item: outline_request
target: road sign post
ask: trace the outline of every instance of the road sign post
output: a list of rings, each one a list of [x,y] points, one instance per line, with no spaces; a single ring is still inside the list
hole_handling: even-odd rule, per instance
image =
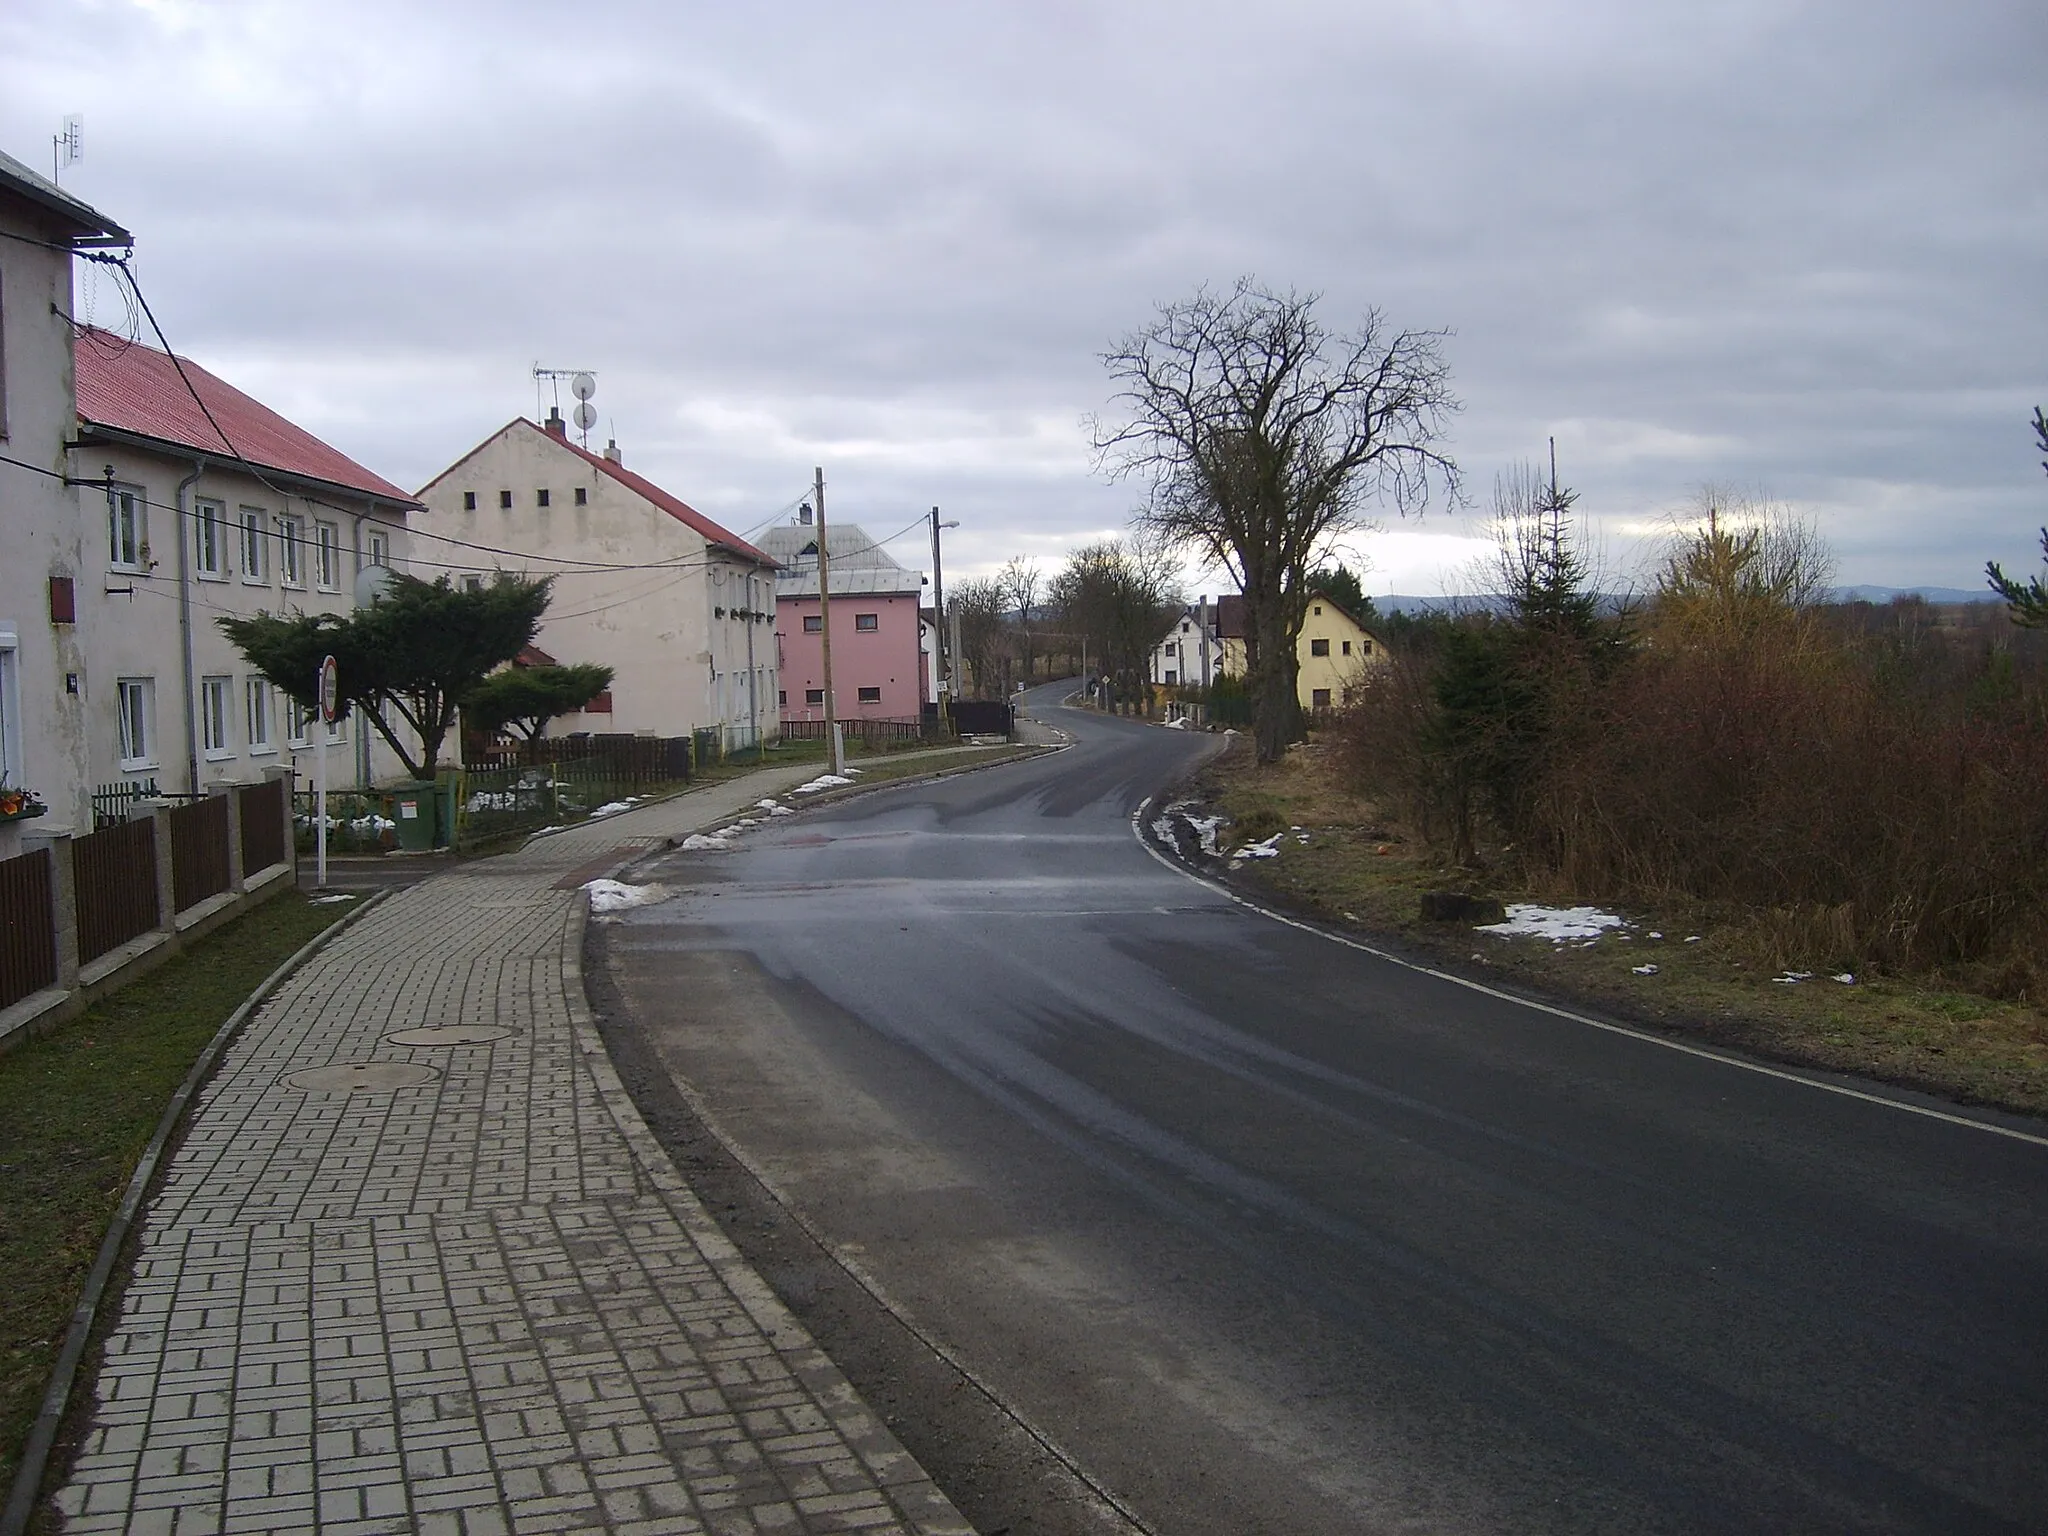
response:
[[[328,811],[327,806],[327,765],[330,728],[338,714],[338,667],[334,656],[327,655],[319,668],[316,686],[320,726],[316,748],[316,885],[324,890],[327,883]]]

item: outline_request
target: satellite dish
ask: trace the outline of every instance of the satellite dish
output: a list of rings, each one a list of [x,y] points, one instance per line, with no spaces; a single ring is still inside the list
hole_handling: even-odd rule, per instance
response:
[[[357,576],[354,583],[354,600],[357,607],[368,607],[388,595],[394,584],[393,573],[386,567],[374,565],[364,567]]]
[[[573,412],[573,422],[580,431],[588,432],[595,422],[596,414],[594,407],[585,399],[580,399]]]
[[[579,372],[571,379],[571,392],[578,401],[587,401],[594,396],[596,386],[594,378],[589,372]]]

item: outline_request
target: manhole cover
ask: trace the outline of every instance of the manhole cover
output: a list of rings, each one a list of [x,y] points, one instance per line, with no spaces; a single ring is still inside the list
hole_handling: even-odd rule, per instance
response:
[[[453,1046],[487,1044],[514,1035],[516,1031],[508,1027],[478,1024],[459,1024],[405,1029],[385,1036],[387,1042],[403,1046]]]
[[[440,1073],[432,1067],[389,1061],[365,1061],[312,1068],[288,1074],[282,1080],[287,1086],[306,1092],[386,1092],[425,1085],[438,1079]]]

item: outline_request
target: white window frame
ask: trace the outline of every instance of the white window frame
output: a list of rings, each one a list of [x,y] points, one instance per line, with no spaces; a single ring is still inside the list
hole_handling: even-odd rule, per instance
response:
[[[242,553],[241,578],[244,584],[270,586],[269,559],[270,513],[263,507],[244,505],[239,508],[238,521],[241,533]]]
[[[279,547],[279,571],[282,586],[298,589],[305,589],[307,574],[305,556],[306,530],[304,518],[298,514],[281,513],[274,519]]]
[[[311,748],[314,743],[312,728],[317,718],[317,711],[302,704],[288,695],[283,695],[288,718],[287,746],[295,751]]]
[[[314,581],[319,590],[333,592],[340,590],[341,570],[341,547],[339,541],[340,526],[332,521],[316,520],[314,524]]]
[[[158,766],[153,750],[155,746],[155,698],[154,677],[131,677],[117,679],[117,702],[119,733],[120,770],[125,773],[155,770]]]
[[[233,678],[224,675],[202,677],[199,696],[202,749],[207,761],[222,761],[236,756],[232,728],[234,712],[232,708]]]
[[[109,569],[146,575],[149,568],[149,542],[145,493],[138,487],[116,483],[107,488],[109,546]]]
[[[17,655],[19,642],[17,633],[11,625],[0,625],[0,782],[19,788],[31,787],[23,784],[22,728]]]
[[[390,568],[390,538],[387,531],[378,530],[370,532],[367,539],[368,551],[366,563],[370,566]]]
[[[210,499],[196,499],[194,503],[193,554],[195,575],[202,580],[226,580],[227,574],[224,552],[224,536],[226,521],[225,503]]]
[[[243,690],[245,735],[251,756],[276,754],[277,748],[272,739],[274,712],[271,701],[273,687],[265,677],[245,677]]]

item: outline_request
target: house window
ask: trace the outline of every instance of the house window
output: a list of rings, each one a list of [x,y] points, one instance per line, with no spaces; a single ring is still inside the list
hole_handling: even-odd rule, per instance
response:
[[[294,514],[280,514],[276,520],[280,557],[280,572],[284,585],[302,588],[305,584],[305,566],[303,548],[305,540],[304,518]]]
[[[1326,638],[1311,639],[1311,655],[1317,657],[1328,657],[1330,653],[1330,641]]]
[[[1178,642],[1172,641],[1167,641],[1164,647],[1164,654],[1168,657],[1178,658]]]
[[[858,702],[865,704],[879,704],[881,700],[881,688],[877,686],[861,686],[858,690]]]
[[[806,706],[822,707],[824,702],[824,692],[822,688],[806,689]]]
[[[286,704],[289,722],[289,732],[288,745],[295,749],[306,748],[312,744],[312,734],[317,712],[295,699],[288,698]]]
[[[855,614],[855,631],[860,632],[877,632],[879,628],[879,615],[872,613]]]
[[[588,496],[586,487],[579,486],[574,489],[573,500],[575,506],[583,506],[587,504]]]
[[[546,488],[539,488],[536,492],[536,503],[539,508],[546,508],[550,506],[550,490]]]
[[[154,681],[149,678],[123,678],[117,683],[120,720],[120,768],[125,772],[150,769],[156,766],[152,753],[154,745]]]
[[[475,491],[464,491],[463,496],[463,509],[467,511],[474,511],[477,507],[477,497]]]
[[[805,633],[822,633],[822,614],[809,614],[804,616],[803,627]]]
[[[1370,656],[1373,652],[1373,642],[1369,639],[1361,642],[1361,654]]]
[[[208,759],[213,761],[233,755],[230,730],[232,679],[224,676],[202,678],[200,704],[202,744]]]
[[[1341,643],[1341,650],[1343,656],[1352,656],[1353,644],[1350,640],[1346,640]]]
[[[15,785],[21,785],[23,775],[21,711],[18,690],[19,685],[16,658],[18,635],[11,629],[0,629],[0,781]]]
[[[1164,675],[1164,681],[1166,685],[1171,686],[1177,683],[1177,673],[1175,668],[1166,668]]]
[[[340,582],[339,526],[331,522],[317,521],[315,525],[315,574],[317,587],[327,591],[338,590]]]
[[[368,539],[368,565],[389,568],[390,543],[388,534],[381,532],[372,532]]]
[[[499,505],[501,509],[510,510],[513,504],[512,492],[508,490],[501,490],[499,494]]]
[[[787,708],[787,690],[778,690],[778,708]]]
[[[467,574],[462,577],[462,585],[465,590],[471,592],[482,592],[484,585],[483,579],[480,575],[472,574]]]
[[[271,740],[271,685],[263,678],[250,678],[245,681],[244,691],[245,709],[245,738],[252,754],[274,752]]]
[[[144,495],[139,489],[115,486],[109,489],[109,564],[116,570],[141,571],[147,570],[148,544]]]
[[[245,506],[240,509],[242,541],[241,569],[243,582],[255,584],[267,584],[269,579],[268,558],[267,514],[263,508]]]
[[[1321,616],[1323,612],[1323,607],[1319,604],[1313,606],[1313,612],[1315,616]]]
[[[1331,704],[1331,690],[1324,688],[1312,689],[1312,708],[1321,709],[1329,708]]]
[[[199,576],[216,579],[224,578],[225,508],[220,502],[200,500],[194,503],[194,569]]]

